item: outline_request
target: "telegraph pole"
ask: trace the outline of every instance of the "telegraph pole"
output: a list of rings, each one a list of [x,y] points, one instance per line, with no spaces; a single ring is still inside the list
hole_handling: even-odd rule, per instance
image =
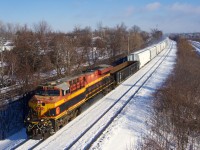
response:
[[[0,82],[4,81],[3,80],[3,55],[2,57],[3,49],[3,42],[0,38],[0,48],[1,58],[0,62],[1,60],[0,66],[1,72],[0,73],[1,81]]]
[[[2,67],[3,69],[3,58],[2,54],[3,50],[3,40],[2,42],[0,38],[0,46],[1,60],[1,65],[0,63],[1,67],[1,76],[3,72]]]
[[[129,34],[128,36],[128,56],[130,51],[129,48]]]

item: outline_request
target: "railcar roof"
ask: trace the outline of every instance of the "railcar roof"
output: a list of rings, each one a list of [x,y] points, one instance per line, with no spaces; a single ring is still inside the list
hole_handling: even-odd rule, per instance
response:
[[[66,82],[64,82],[58,85],[55,86],[60,89],[67,91],[65,90],[69,90],[70,85]]]
[[[94,73],[96,70],[102,70],[106,68],[111,66],[112,65],[103,64],[101,65],[100,65],[91,69],[86,69],[88,70],[83,71],[83,73],[75,76],[67,76],[63,78],[53,81],[50,81],[46,83],[41,84],[38,86],[54,86],[59,88],[65,90],[69,89],[69,85],[65,82],[70,81],[79,77],[90,74]]]

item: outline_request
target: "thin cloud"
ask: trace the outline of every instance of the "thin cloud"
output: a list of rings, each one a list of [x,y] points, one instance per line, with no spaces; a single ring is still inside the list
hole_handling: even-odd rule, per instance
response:
[[[200,6],[195,6],[188,4],[184,4],[186,3],[182,4],[184,3],[175,3],[169,8],[174,11],[186,13],[193,14],[199,14],[200,16]]]
[[[152,11],[159,9],[161,6],[162,5],[158,2],[155,2],[153,3],[147,4],[145,8],[147,9],[145,10]]]
[[[129,17],[133,15],[134,9],[133,7],[129,7],[125,10],[125,14],[123,14],[127,17]]]

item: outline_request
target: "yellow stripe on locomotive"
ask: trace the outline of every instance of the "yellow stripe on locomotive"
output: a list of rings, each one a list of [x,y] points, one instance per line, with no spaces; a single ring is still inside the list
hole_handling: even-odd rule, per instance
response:
[[[27,125],[27,134],[31,136],[36,136],[40,135],[43,136],[47,133],[51,133],[56,131],[65,124],[69,121],[75,116],[77,115],[77,111],[80,106],[84,104],[87,100],[94,96],[107,87],[112,85],[114,82],[111,77],[109,72],[112,68],[112,66],[105,65],[107,66],[102,66],[95,70],[90,71],[75,77],[60,80],[38,86],[36,93],[33,97],[29,102],[30,112],[28,116],[26,121]],[[37,124],[37,127],[34,125]]]

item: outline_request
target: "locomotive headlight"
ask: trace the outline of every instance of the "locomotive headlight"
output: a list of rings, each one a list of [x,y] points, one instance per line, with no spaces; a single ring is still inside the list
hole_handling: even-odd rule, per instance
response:
[[[28,121],[31,119],[28,117],[27,120]]]
[[[43,120],[45,119],[41,119],[41,122],[45,121]]]

